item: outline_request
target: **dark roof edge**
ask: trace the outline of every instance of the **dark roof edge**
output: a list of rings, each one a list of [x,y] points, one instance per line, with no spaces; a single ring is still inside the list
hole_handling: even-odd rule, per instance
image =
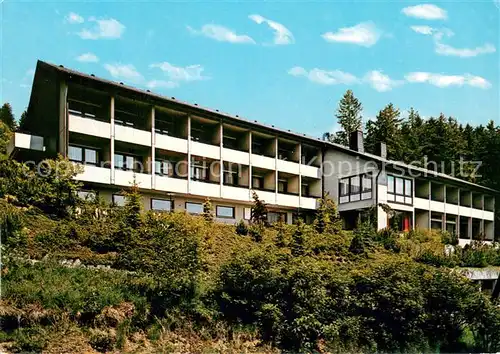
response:
[[[330,147],[343,152],[383,163],[389,166],[397,166],[409,170],[425,173],[432,177],[444,180],[449,180],[459,184],[465,184],[475,188],[490,191],[500,195],[500,191],[441,173],[406,164],[401,162],[384,159],[382,157],[368,153],[363,153],[356,151],[344,146],[317,138],[267,125],[256,121],[253,121],[208,108],[160,95],[147,90],[140,89],[113,81],[90,75],[58,65],[38,60],[36,69],[43,68],[55,70],[60,73],[76,75],[87,79],[96,81],[113,86],[120,89],[125,89],[160,100],[175,104],[182,105],[201,112],[207,112],[213,115],[223,118],[228,118],[237,122],[257,126],[263,129],[270,130],[276,133],[291,136],[314,145],[322,145],[326,147]]]

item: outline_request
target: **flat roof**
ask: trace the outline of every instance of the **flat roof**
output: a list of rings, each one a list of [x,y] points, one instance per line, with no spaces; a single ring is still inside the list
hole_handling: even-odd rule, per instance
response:
[[[179,100],[174,97],[168,97],[154,93],[149,90],[143,90],[117,82],[97,77],[93,74],[89,75],[66,67],[38,60],[36,71],[40,69],[50,69],[62,74],[73,76],[107,85],[119,90],[123,90],[146,96],[151,99],[160,102],[166,102],[170,104],[187,107],[191,110],[228,120],[237,123],[254,126],[266,131],[271,131],[277,134],[295,138],[315,146],[331,147],[330,148],[363,158],[376,161],[390,167],[398,167],[424,174],[428,177],[444,180],[457,184],[467,185],[473,188],[490,191],[496,193],[500,193],[499,191],[452,176],[442,173],[434,171],[397,161],[385,159],[380,156],[364,152],[353,150],[345,146],[327,141],[304,134],[297,133],[290,130],[281,129],[273,125],[269,125],[243,118],[237,115],[232,115],[218,110]]]

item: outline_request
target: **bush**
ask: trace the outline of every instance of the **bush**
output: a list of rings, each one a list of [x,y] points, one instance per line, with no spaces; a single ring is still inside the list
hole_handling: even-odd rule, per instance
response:
[[[235,232],[239,235],[241,236],[245,236],[248,235],[249,230],[246,224],[243,220],[240,220],[236,226]]]

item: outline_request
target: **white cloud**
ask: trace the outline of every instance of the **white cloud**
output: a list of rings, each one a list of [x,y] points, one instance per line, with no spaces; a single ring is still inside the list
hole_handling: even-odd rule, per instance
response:
[[[435,32],[434,28],[433,28],[429,26],[411,26],[411,29],[416,32],[422,34],[426,35],[430,35]]]
[[[157,63],[149,65],[152,68],[158,68],[168,77],[169,81],[176,82],[188,82],[209,79],[209,77],[203,75],[204,68],[200,65],[191,65],[183,67],[176,66],[167,62]]]
[[[151,80],[146,83],[146,87],[147,87],[150,89],[164,88],[168,89],[176,87],[180,85],[178,83],[173,81],[155,80]]]
[[[413,72],[406,75],[405,78],[408,82],[413,83],[428,83],[438,87],[443,88],[453,86],[462,86],[467,85],[478,88],[487,89],[491,87],[491,83],[490,83],[485,79],[479,76],[475,76],[470,74],[458,75],[446,75],[434,73],[424,72]]]
[[[80,24],[84,22],[84,18],[78,14],[74,13],[75,12],[71,12],[66,16],[65,20],[67,23],[74,24]]]
[[[419,5],[406,7],[402,9],[402,13],[407,16],[412,17],[429,20],[443,20],[447,19],[447,11],[433,4],[421,4]]]
[[[124,64],[117,63],[113,64],[104,64],[104,68],[108,71],[113,78],[118,79],[124,79],[124,80],[136,83],[142,82],[144,78],[136,69],[132,64]]]
[[[90,18],[89,21],[96,23],[94,27],[90,29],[83,29],[77,34],[83,39],[88,39],[92,40],[103,39],[116,39],[121,37],[125,30],[125,26],[115,19],[112,18],[108,19],[103,19],[99,20],[94,18]]]
[[[267,19],[260,15],[255,14],[249,16],[250,19],[258,24],[266,23],[270,28],[274,30],[274,44],[281,45],[285,45],[294,43],[294,37],[290,30],[289,30],[283,25],[277,22]]]
[[[312,82],[323,85],[332,85],[343,84],[348,85],[358,83],[359,81],[354,75],[338,70],[329,71],[316,68],[312,69],[309,71],[301,67],[298,66],[291,68],[288,72],[290,75],[298,77],[305,77]]]
[[[446,28],[438,29],[427,26],[411,26],[411,29],[418,33],[426,35],[433,35],[435,51],[437,54],[447,56],[456,56],[464,58],[475,57],[482,54],[488,54],[496,52],[495,46],[489,43],[473,48],[457,48],[442,42],[443,37],[451,37],[454,35],[453,31]]]
[[[374,70],[369,72],[364,76],[364,80],[372,86],[376,90],[380,92],[384,92],[392,90],[393,88],[402,84],[403,82],[399,80],[395,80],[391,79],[388,75],[383,74],[381,71]]]
[[[246,35],[238,35],[233,31],[225,27],[219,25],[213,24],[206,24],[199,30],[194,29],[187,25],[188,30],[194,34],[198,35],[202,35],[209,38],[219,41],[223,42],[238,43],[248,43],[255,44],[255,42],[250,36]]]
[[[496,52],[496,48],[491,44],[488,43],[474,48],[456,48],[452,46],[442,43],[438,40],[436,40],[435,45],[435,50],[437,54],[448,56],[456,56],[466,58],[470,57],[474,57],[483,54],[487,54]]]
[[[364,22],[351,27],[340,28],[336,33],[330,32],[324,33],[322,36],[326,41],[331,42],[339,42],[356,44],[361,46],[370,47],[376,43],[379,39],[381,35],[380,31],[376,27],[372,22]]]
[[[76,58],[77,61],[84,62],[88,62],[88,63],[92,62],[94,63],[99,61],[99,58],[94,54],[89,52],[87,53],[82,54]]]

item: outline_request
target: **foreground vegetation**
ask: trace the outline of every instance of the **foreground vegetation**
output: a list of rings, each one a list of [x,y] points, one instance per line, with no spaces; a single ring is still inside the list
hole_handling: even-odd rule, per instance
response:
[[[313,225],[265,224],[265,204],[256,199],[252,225],[222,225],[214,222],[210,202],[205,203],[204,215],[192,216],[180,212],[166,213],[142,212],[137,188],[127,191],[125,207],[112,207],[96,201],[84,201],[75,196],[79,185],[71,178],[78,170],[61,160],[47,162],[44,177],[26,171],[15,161],[0,162],[0,219],[2,223],[2,296],[0,311],[2,318],[1,342],[12,351],[81,352],[203,352],[224,351],[247,352],[308,351],[331,352],[357,351],[366,352],[434,351],[447,352],[500,351],[500,310],[454,267],[464,265],[499,265],[499,249],[479,244],[447,253],[444,243],[455,243],[448,234],[415,231],[402,236],[390,230],[375,233],[369,214],[356,232],[341,231],[334,202],[323,200]]]

